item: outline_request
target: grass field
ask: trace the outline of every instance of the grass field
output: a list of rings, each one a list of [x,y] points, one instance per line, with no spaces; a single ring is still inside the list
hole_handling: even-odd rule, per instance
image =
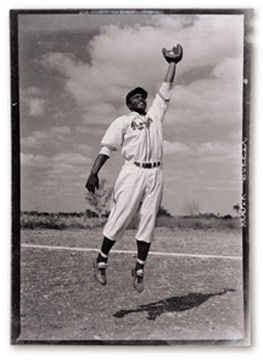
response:
[[[21,334],[19,340],[56,341],[66,340],[107,341],[158,341],[168,343],[179,340],[229,340],[234,342],[244,339],[242,268],[242,238],[240,229],[172,229],[160,227],[156,229],[156,239],[152,246],[146,267],[145,278],[145,289],[143,293],[137,293],[133,288],[130,272],[135,262],[135,230],[127,230],[123,239],[114,247],[109,260],[108,282],[105,287],[96,283],[93,276],[93,262],[96,250],[100,247],[102,235],[101,228],[68,230],[49,230],[43,229],[22,231],[21,266]]]
[[[93,229],[97,227],[101,227],[101,223],[97,217],[85,216],[84,213],[49,213],[33,211],[21,212],[21,229],[55,229],[59,230],[76,229]],[[240,217],[233,217],[229,215],[223,216],[217,216],[209,214],[201,214],[196,216],[157,216],[156,227],[165,227],[171,229],[213,229],[222,230],[231,229],[236,230],[241,228]],[[139,217],[135,215],[128,228],[133,229],[137,228]],[[102,222],[105,223],[107,218],[103,217]]]

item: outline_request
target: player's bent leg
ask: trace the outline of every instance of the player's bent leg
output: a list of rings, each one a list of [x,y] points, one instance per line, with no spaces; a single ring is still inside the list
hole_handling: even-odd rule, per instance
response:
[[[106,285],[107,281],[106,277],[106,273],[108,257],[109,253],[111,249],[115,243],[115,241],[109,239],[105,237],[104,237],[100,252],[99,253],[94,263],[94,276],[97,281],[102,285]]]

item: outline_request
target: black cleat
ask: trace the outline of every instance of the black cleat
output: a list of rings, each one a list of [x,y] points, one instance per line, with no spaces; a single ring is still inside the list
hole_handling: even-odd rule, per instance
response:
[[[144,270],[142,269],[138,269],[140,270],[135,271],[135,269],[132,269],[132,270],[133,284],[134,288],[139,292],[142,292],[144,289]]]

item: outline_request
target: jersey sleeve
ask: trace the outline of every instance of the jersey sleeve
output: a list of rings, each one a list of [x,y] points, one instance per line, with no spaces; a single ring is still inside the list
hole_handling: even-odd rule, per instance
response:
[[[163,121],[171,96],[172,92],[172,84],[168,82],[163,82],[159,90],[156,95],[152,105],[150,108],[148,112],[150,116],[152,116],[160,121]]]
[[[105,155],[109,157],[109,158],[111,157],[111,153],[112,151],[109,147],[105,146],[102,146],[100,151],[99,154]]]
[[[105,134],[102,139],[101,144],[101,152],[102,150],[105,155],[105,150],[107,153],[107,149],[111,150],[106,155],[110,154],[112,150],[113,151],[117,151],[121,146],[123,141],[124,131],[124,122],[122,118],[123,117],[120,117],[113,121],[111,125],[108,128]]]

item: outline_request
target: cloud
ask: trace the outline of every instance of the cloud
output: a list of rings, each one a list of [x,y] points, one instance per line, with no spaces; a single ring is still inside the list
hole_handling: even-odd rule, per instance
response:
[[[178,15],[153,15],[152,18],[152,23],[157,27],[163,27],[171,29],[171,31],[176,31],[181,30],[190,26],[193,26],[198,19],[199,19],[198,15],[189,15],[191,14],[185,15],[182,14]]]
[[[82,119],[84,124],[94,123],[99,124],[108,124],[116,117],[118,113],[117,110],[112,104],[108,103],[100,103],[102,104],[98,104],[92,105],[90,106],[89,111],[84,114],[83,113]]]
[[[187,86],[176,86],[174,90],[170,107],[167,114],[166,123],[188,123],[208,121],[218,123],[239,123],[241,126],[242,116],[242,61],[239,59],[225,58],[220,64],[215,67],[212,73],[212,78],[208,79],[199,79]]]
[[[175,153],[179,154],[180,153],[184,155],[187,153],[189,159],[197,158],[201,161],[207,161],[205,162],[214,161],[221,161],[223,160],[228,162],[236,161],[237,165],[241,163],[241,143],[235,143],[233,144],[216,141],[211,141],[198,144],[194,143],[186,144],[175,141],[169,142],[171,141],[164,140],[164,153],[166,155]]]
[[[71,134],[71,130],[69,126],[58,126],[56,127],[52,127],[47,131],[42,131],[36,130],[26,137],[21,138],[21,145],[25,147],[38,148],[42,146],[44,145],[42,144],[51,144],[52,141],[56,140],[62,141],[66,138]]]
[[[75,166],[84,166],[91,163],[90,158],[79,153],[63,152],[64,153],[59,153],[53,156],[49,157],[39,154],[21,153],[21,162],[22,166],[28,166],[45,169],[47,168],[52,168],[56,170],[59,167],[73,168]]]
[[[208,162],[217,161],[225,161],[229,163],[234,161],[236,164],[241,166],[241,143],[239,144],[230,144],[215,142],[206,142],[196,147],[195,152],[195,154],[201,159],[199,160]]]
[[[228,152],[229,145],[227,148],[226,144],[219,143],[205,142],[207,143],[203,143],[199,146],[198,151],[199,154],[206,154],[204,155],[211,154],[224,154]]]
[[[77,58],[76,54],[53,52],[46,53],[42,58],[42,64],[49,68],[59,72],[66,78],[65,89],[75,98],[81,109],[83,115],[82,119],[85,124],[94,122],[108,124],[124,111],[128,111],[124,104],[124,98],[129,89],[135,86],[140,85],[149,89],[151,95],[156,91],[165,73],[167,65],[160,52],[163,46],[168,48],[181,42],[184,48],[184,57],[177,70],[179,82],[184,83],[184,73],[188,86],[177,86],[167,115],[168,123],[176,119],[180,122],[203,121],[211,120],[218,122],[236,121],[240,115],[242,82],[242,51],[243,47],[242,28],[242,16],[221,15],[205,16],[180,16],[176,15],[166,16],[157,16],[155,26],[129,26],[122,28],[116,25],[110,25],[102,27],[101,32],[95,36],[87,45],[90,61],[85,63]]]
[[[50,132],[51,137],[52,137],[59,140],[63,140],[71,134],[71,131],[70,127],[65,125],[66,126],[63,126],[51,127],[49,132]]]
[[[171,153],[183,153],[189,150],[189,146],[186,145],[179,142],[171,142],[164,140],[163,146],[165,155],[166,154]]]
[[[76,153],[69,153],[59,153],[53,156],[48,157],[40,154],[27,154],[23,153],[21,154],[22,176],[22,181],[23,191],[27,189],[30,190],[35,187],[41,187],[44,189],[47,187],[53,187],[58,193],[66,187],[71,188],[73,183],[78,182],[84,186],[87,176],[87,167],[92,163],[89,157]]]
[[[24,103],[28,108],[28,115],[31,116],[39,117],[43,115],[45,111],[45,108],[46,102],[41,93],[40,89],[36,87],[28,87],[30,88],[22,89],[20,92],[20,99],[21,103]]]
[[[80,126],[76,128],[77,133],[84,134],[92,136],[94,136],[102,138],[103,134],[104,135],[107,128],[105,125],[104,128],[100,128],[94,127],[96,128],[89,126]]]
[[[29,115],[32,116],[40,116],[44,114],[44,108],[45,100],[44,100],[40,98],[32,98],[34,99],[30,99],[28,103],[29,107]]]
[[[123,10],[116,13],[106,14],[103,10],[101,13],[91,14],[87,14],[84,10],[84,13],[70,14],[28,14],[20,14],[19,19],[19,30],[21,33],[34,32],[41,32],[50,33],[54,32],[56,34],[67,31],[67,32],[79,34],[85,32],[85,34],[90,33],[97,33],[100,26],[112,23],[117,23],[121,27],[125,27],[130,24],[133,25],[134,23],[141,24],[151,23],[156,24],[157,19],[145,14],[142,16],[132,10],[128,10],[129,14]]]
[[[92,149],[94,148],[86,144],[74,144],[74,147],[78,152],[82,152],[87,155],[89,153],[93,152],[94,149]]]
[[[51,160],[53,164],[56,164],[63,163],[67,165],[74,166],[83,165],[88,164],[89,161],[88,161],[87,157],[82,155],[78,153],[61,153],[56,155],[51,159]]]
[[[24,146],[32,147],[32,148],[41,146],[44,142],[48,140],[48,135],[47,133],[42,131],[36,130],[37,131],[33,131],[29,136],[22,138],[21,139],[21,145]]]
[[[45,156],[39,154],[33,155],[35,154],[29,154],[21,153],[21,163],[22,167],[28,167],[41,169],[46,168],[50,166],[50,162],[48,158]]]

